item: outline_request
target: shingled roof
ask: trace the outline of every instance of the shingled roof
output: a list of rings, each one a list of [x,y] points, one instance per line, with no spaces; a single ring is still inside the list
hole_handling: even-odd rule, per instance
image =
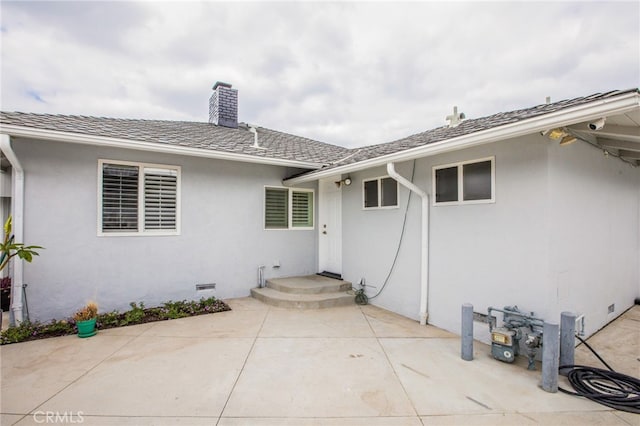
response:
[[[0,126],[7,125],[61,132],[70,134],[87,135],[204,149],[216,152],[241,154],[268,159],[300,161],[322,165],[320,169],[304,173],[311,175],[341,166],[345,166],[478,132],[495,128],[570,108],[588,104],[629,93],[639,93],[637,88],[590,95],[487,116],[463,121],[456,127],[443,126],[394,141],[360,148],[350,149],[256,126],[259,136],[259,146],[266,149],[254,147],[254,137],[246,124],[242,124],[236,129],[199,122],[147,120],[8,112],[0,112]]]
[[[533,107],[495,114],[479,118],[464,120],[456,127],[444,126],[416,134],[391,142],[368,146],[352,150],[350,155],[337,163],[330,164],[319,170],[310,173],[356,163],[367,160],[446,140],[473,133],[513,123],[538,116],[597,101],[628,93],[639,92],[639,89],[628,89],[595,94],[588,96],[539,105]]]
[[[247,124],[240,124],[237,129],[201,122],[126,119],[82,116],[41,114],[14,112],[0,112],[0,126],[8,125],[81,135],[86,135],[195,148],[227,153],[243,154],[257,157],[299,161],[312,163],[327,164],[349,155],[350,149],[256,126],[260,148],[254,147],[254,134],[250,132]]]

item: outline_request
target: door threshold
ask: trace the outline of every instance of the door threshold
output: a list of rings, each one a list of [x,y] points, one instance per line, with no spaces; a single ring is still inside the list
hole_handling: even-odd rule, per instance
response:
[[[342,280],[342,276],[341,274],[327,271],[323,271],[316,274],[317,275],[334,279],[341,280]]]

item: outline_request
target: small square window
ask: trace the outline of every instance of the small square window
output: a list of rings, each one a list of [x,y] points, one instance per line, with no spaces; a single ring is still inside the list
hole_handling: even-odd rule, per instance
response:
[[[365,209],[383,208],[398,207],[398,183],[393,178],[387,177],[382,177],[374,179],[363,181],[363,204]]]

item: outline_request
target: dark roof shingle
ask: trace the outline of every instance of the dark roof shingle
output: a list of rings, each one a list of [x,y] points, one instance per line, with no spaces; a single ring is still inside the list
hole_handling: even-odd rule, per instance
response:
[[[588,96],[539,105],[529,108],[499,113],[479,118],[463,120],[457,127],[440,127],[416,134],[391,142],[367,146],[357,149],[353,149],[349,157],[339,162],[324,167],[316,172],[339,166],[347,165],[422,146],[489,129],[513,123],[538,116],[550,113],[627,93],[638,92],[638,89],[629,89],[595,94]]]
[[[41,114],[14,112],[0,112],[0,124],[77,134],[181,146],[227,153],[245,154],[258,157],[326,164],[344,157],[350,151],[346,148],[256,126],[259,146],[267,149],[254,148],[254,136],[243,123],[236,129],[200,122],[128,119],[64,115]]]

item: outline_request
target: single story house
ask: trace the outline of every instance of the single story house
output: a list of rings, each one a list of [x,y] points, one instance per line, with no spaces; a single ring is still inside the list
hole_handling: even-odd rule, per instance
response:
[[[211,295],[221,298],[248,296],[261,274],[268,278],[332,272],[354,283],[365,282],[372,303],[416,320],[459,333],[461,304],[469,302],[482,314],[490,306],[516,305],[554,323],[563,310],[583,315],[586,335],[592,334],[631,306],[640,295],[640,94],[637,89],[601,93],[468,120],[454,109],[447,125],[389,143],[350,149],[238,122],[236,88],[217,82],[210,100],[209,123],[144,120],[6,112],[0,114],[4,218],[12,211],[17,240],[47,248],[32,264],[14,263],[12,311],[19,321],[24,307],[19,289],[26,282],[30,318],[42,320],[67,316],[89,299],[97,300],[103,310],[126,309],[130,301],[152,304]]]

